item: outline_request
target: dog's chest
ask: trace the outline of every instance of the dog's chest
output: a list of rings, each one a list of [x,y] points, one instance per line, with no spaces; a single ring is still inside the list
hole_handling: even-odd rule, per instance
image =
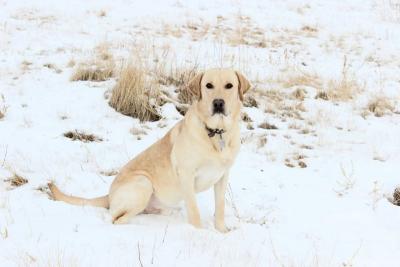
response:
[[[226,168],[224,168],[222,164],[212,163],[207,163],[199,168],[196,173],[195,178],[195,188],[196,192],[200,192],[206,190],[215,184],[223,175],[226,170]]]

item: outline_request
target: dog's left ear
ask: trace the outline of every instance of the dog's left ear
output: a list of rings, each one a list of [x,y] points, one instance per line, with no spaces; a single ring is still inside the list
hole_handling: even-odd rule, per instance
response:
[[[248,80],[244,76],[244,75],[237,71],[235,71],[236,75],[238,79],[239,85],[239,97],[242,102],[244,98],[244,95],[251,87],[252,86]]]
[[[197,97],[197,99],[201,99],[201,83],[203,75],[202,71],[201,73],[198,73],[195,77],[190,80],[188,85],[188,89],[191,93]]]

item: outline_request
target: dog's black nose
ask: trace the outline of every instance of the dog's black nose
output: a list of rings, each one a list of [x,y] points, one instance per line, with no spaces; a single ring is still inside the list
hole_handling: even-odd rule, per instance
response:
[[[225,101],[222,99],[214,99],[213,102],[213,113],[224,113],[224,109]]]

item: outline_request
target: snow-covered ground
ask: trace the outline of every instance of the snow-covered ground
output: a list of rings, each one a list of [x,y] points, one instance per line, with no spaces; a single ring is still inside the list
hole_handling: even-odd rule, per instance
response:
[[[257,1],[79,1],[0,1],[0,112],[5,113],[0,122],[0,266],[334,266],[400,266],[400,208],[387,200],[400,182],[400,2],[380,0],[324,1],[311,0]],[[204,229],[195,229],[186,223],[185,209],[176,208],[166,215],[138,215],[129,225],[114,226],[106,209],[72,206],[50,200],[44,190],[48,181],[53,180],[69,194],[91,197],[105,194],[117,170],[133,157],[163,135],[181,116],[170,103],[160,107],[163,117],[160,121],[143,123],[119,113],[109,106],[105,96],[115,84],[115,77],[104,82],[70,81],[74,69],[70,61],[82,62],[92,57],[96,48],[105,44],[118,63],[136,53],[145,60],[159,56],[169,66],[233,67],[242,71],[256,86],[250,94],[257,102],[257,107],[249,105],[243,109],[248,118],[242,125],[242,149],[231,172],[226,219],[231,231],[223,235],[213,229],[213,193],[207,192],[198,196]],[[103,141],[86,143],[67,139],[63,134],[74,129],[99,136]],[[377,98],[390,106],[377,117],[367,107]],[[29,183],[18,187],[11,186],[7,179],[15,174],[25,177]],[[265,129],[259,126],[267,122],[278,129]],[[330,93],[325,101],[321,91]]]

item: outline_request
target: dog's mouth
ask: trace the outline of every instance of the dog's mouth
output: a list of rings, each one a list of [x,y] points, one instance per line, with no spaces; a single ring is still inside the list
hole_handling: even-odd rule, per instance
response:
[[[227,115],[224,110],[220,111],[213,110],[212,115],[212,116],[217,115],[223,116],[227,116]]]

